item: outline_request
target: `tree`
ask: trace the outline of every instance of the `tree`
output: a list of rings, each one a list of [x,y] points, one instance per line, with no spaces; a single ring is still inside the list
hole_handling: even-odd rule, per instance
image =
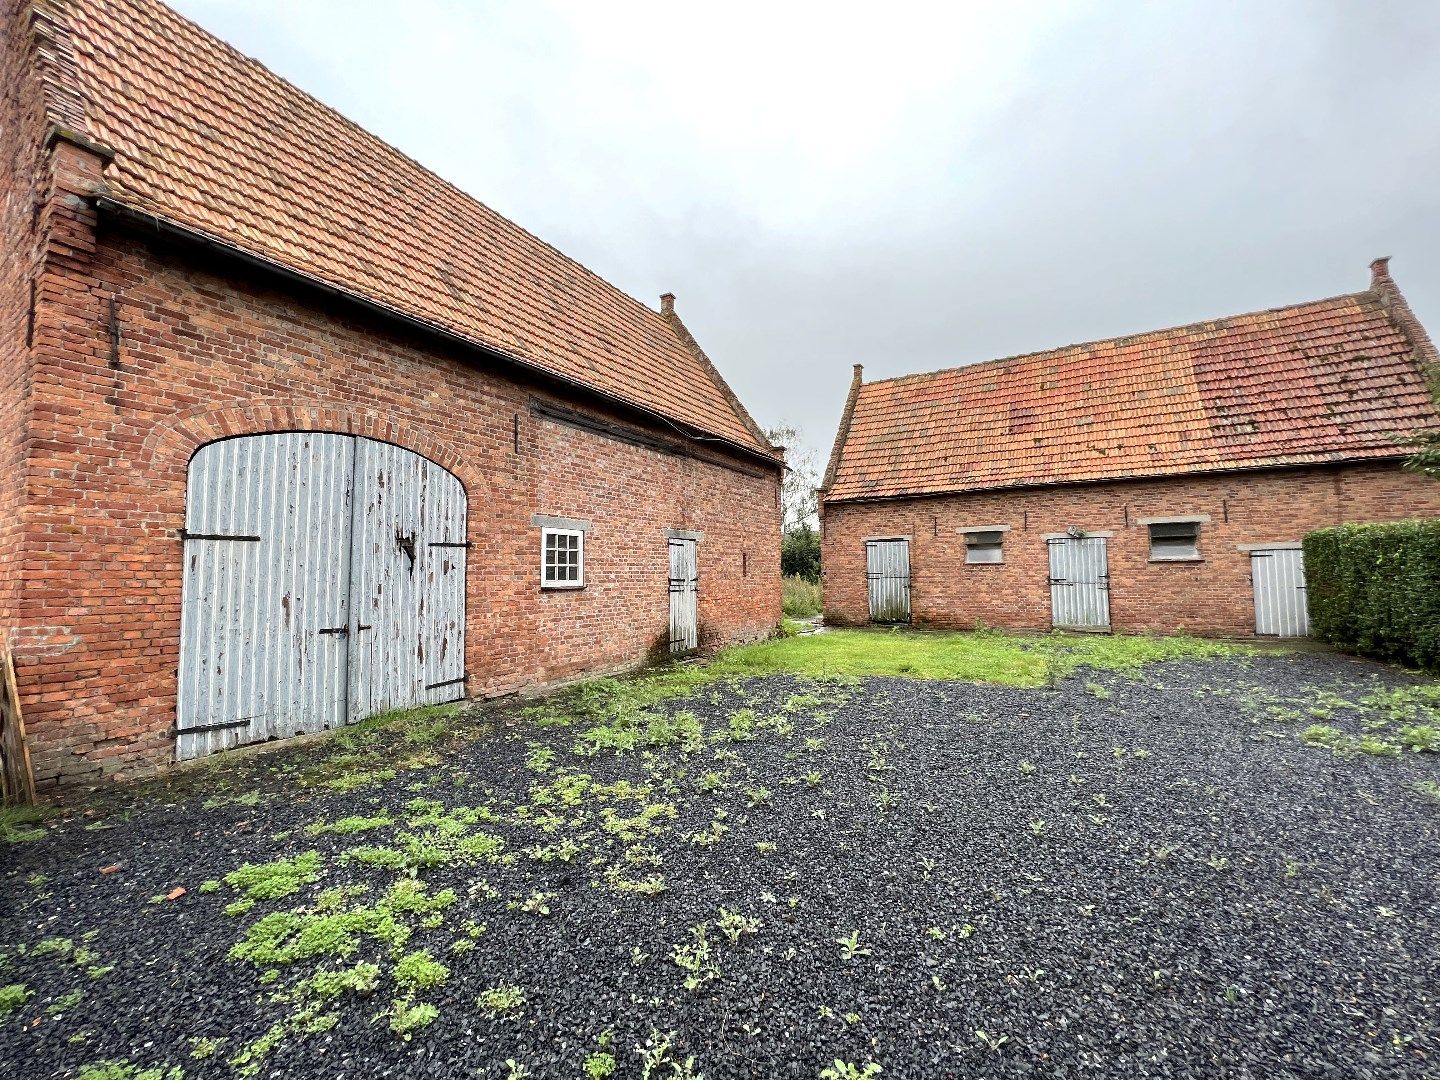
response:
[[[782,483],[782,532],[787,535],[803,528],[818,533],[818,502],[816,493],[820,480],[816,453],[805,444],[803,434],[796,426],[783,423],[764,432],[772,444],[787,447],[787,470]]]
[[[1430,431],[1407,440],[1408,444],[1417,448],[1407,460],[1404,467],[1409,470],[1440,481],[1440,431]]]
[[[820,581],[821,565],[821,549],[819,532],[803,524],[783,534],[781,545],[781,574],[786,577],[800,577],[812,583]]]

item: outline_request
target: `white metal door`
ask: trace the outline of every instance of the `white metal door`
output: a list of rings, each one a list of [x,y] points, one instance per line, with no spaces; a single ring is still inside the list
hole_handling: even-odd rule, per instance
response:
[[[1049,578],[1052,606],[1052,625],[1057,628],[1089,630],[1104,630],[1110,627],[1108,557],[1107,538],[1098,536],[1067,537],[1048,539],[1049,563]]]
[[[229,439],[202,447],[192,460],[188,474],[177,707],[177,759],[196,758],[228,747],[335,727],[385,708],[452,700],[463,696],[464,556],[465,496],[457,478],[411,452],[351,436],[325,433],[280,433]],[[414,545],[414,573],[406,550]]]
[[[670,651],[679,654],[698,648],[698,547],[696,539],[672,539],[669,543]]]
[[[1304,637],[1308,635],[1308,615],[1304,576],[1303,551],[1296,547],[1251,551],[1251,575],[1256,616],[1256,634],[1286,637]]]
[[[910,592],[911,583],[908,539],[866,541],[870,621],[881,623],[908,623],[911,616]]]

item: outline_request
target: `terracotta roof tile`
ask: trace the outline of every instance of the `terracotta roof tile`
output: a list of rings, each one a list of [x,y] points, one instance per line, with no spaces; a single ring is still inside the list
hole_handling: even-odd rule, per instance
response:
[[[838,455],[827,500],[835,501],[1399,456],[1395,436],[1440,425],[1416,352],[1433,347],[1412,340],[1377,290],[1199,324],[861,385]]]
[[[663,317],[155,0],[38,0],[38,30],[47,51],[64,54],[43,73],[56,120],[116,152],[105,176],[114,200],[199,232],[620,399],[755,450],[770,451],[715,378]]]

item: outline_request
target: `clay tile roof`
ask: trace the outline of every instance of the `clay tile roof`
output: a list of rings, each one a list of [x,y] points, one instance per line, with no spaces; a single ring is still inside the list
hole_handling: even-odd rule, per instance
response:
[[[1236,317],[861,385],[838,451],[828,501],[965,491],[1402,456],[1395,437],[1440,426],[1421,364],[1433,362],[1434,350],[1379,260],[1376,264],[1376,287],[1367,292]]]
[[[711,367],[660,315],[155,0],[36,0],[39,50],[52,119],[82,138],[116,152],[104,175],[113,201],[207,236],[608,395],[750,449],[771,453],[766,441]]]

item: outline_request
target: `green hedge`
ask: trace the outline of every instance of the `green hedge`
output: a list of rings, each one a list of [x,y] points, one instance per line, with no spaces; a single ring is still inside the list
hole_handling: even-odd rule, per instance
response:
[[[1440,672],[1440,522],[1439,518],[1383,524],[1346,525],[1319,530],[1306,536],[1303,543],[1311,632],[1315,637],[1345,649],[1434,672]]]

